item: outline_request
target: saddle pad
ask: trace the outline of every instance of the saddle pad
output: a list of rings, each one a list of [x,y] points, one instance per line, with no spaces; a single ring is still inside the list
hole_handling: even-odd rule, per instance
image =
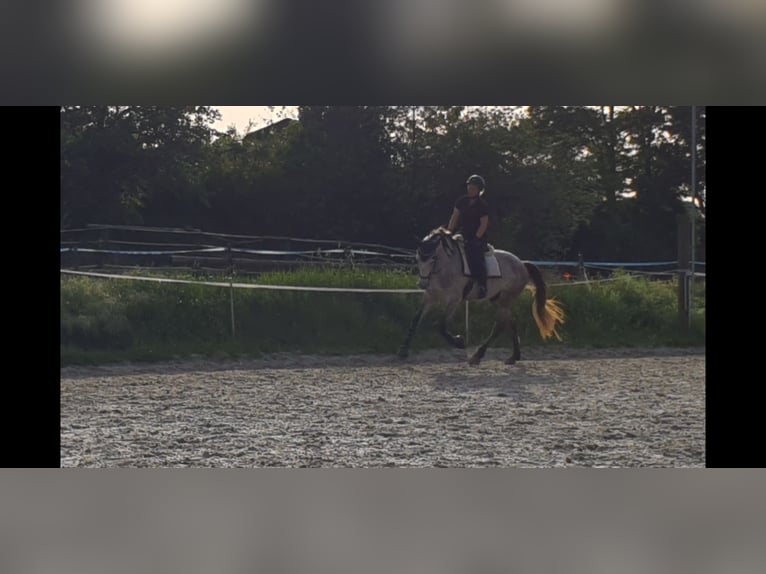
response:
[[[494,249],[490,244],[488,250],[485,254],[485,261],[487,272],[487,278],[499,278],[501,275],[498,262],[494,254]],[[470,270],[465,253],[462,242],[459,245],[463,263],[463,271],[465,276],[470,277],[471,275]]]

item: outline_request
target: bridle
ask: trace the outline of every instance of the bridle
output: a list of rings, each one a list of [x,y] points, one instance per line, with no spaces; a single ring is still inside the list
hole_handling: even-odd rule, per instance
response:
[[[420,265],[418,265],[418,270],[419,278],[424,281],[430,281],[430,277],[436,270],[436,256],[434,252],[434,255],[430,257],[427,261],[422,262],[424,265],[433,261],[433,265],[431,265],[428,275],[424,275],[420,273]]]
[[[430,281],[431,276],[438,271],[437,266],[438,259],[437,258],[436,251],[441,244],[449,255],[453,248],[447,243],[445,246],[445,241],[448,239],[443,235],[438,235],[438,243],[434,246],[432,254],[424,261],[421,260],[422,251],[419,247],[417,251],[419,263],[426,264],[433,262],[427,276],[423,275],[420,270],[422,266],[418,265],[418,273],[421,281]],[[423,243],[427,243],[430,240],[426,239]]]

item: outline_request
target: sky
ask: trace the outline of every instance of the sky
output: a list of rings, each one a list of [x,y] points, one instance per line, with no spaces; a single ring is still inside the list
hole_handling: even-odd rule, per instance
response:
[[[270,124],[284,117],[297,117],[297,106],[211,106],[218,110],[223,118],[212,126],[219,131],[225,131],[233,124],[236,128],[238,133],[242,134],[246,133],[249,121],[253,120],[255,128],[260,128]]]
[[[297,118],[298,112],[298,106],[211,106],[218,110],[222,115],[222,119],[213,124],[214,129],[221,131],[225,131],[233,124],[240,134],[246,133],[249,121],[253,120],[255,129],[263,127],[286,117]]]

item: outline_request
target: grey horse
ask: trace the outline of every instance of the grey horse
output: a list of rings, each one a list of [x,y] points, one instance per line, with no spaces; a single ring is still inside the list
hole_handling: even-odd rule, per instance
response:
[[[462,301],[477,299],[477,295],[473,279],[464,276],[462,256],[459,248],[460,236],[454,236],[445,228],[439,227],[423,238],[417,250],[416,257],[420,277],[419,287],[425,290],[423,302],[412,321],[405,339],[397,354],[404,359],[409,355],[411,343],[417,328],[423,318],[436,303],[446,303],[446,312],[436,323],[440,333],[453,347],[465,349],[465,342],[460,335],[451,335],[445,327]],[[505,330],[510,329],[513,342],[513,355],[506,360],[506,364],[513,364],[520,359],[520,343],[515,323],[511,315],[511,306],[526,287],[534,291],[533,316],[543,340],[553,336],[561,340],[556,328],[565,321],[565,314],[556,300],[547,298],[546,285],[538,267],[531,263],[522,261],[510,252],[494,249],[501,277],[488,277],[487,298],[497,309],[496,321],[489,337],[483,342],[469,359],[471,365],[478,365],[490,344]]]

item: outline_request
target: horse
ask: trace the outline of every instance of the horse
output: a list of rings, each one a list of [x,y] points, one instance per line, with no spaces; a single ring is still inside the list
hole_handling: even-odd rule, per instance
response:
[[[397,354],[402,358],[408,357],[414,333],[424,316],[438,303],[446,303],[446,313],[435,323],[439,332],[454,348],[465,349],[465,340],[459,335],[451,335],[446,327],[461,302],[478,299],[478,289],[474,289],[474,279],[466,276],[462,252],[462,237],[442,227],[433,230],[422,239],[415,255],[419,273],[419,287],[425,291],[422,303],[411,323],[405,339]],[[470,365],[478,365],[484,356],[489,345],[504,331],[510,330],[513,342],[513,354],[504,362],[511,365],[521,359],[520,342],[516,326],[511,314],[511,305],[527,287],[534,292],[533,316],[541,336],[545,340],[553,336],[561,340],[556,328],[565,322],[565,314],[558,301],[547,297],[547,286],[538,267],[529,262],[524,262],[511,252],[490,248],[498,264],[499,273],[490,273],[488,277],[486,299],[496,307],[496,320],[490,336],[480,345],[468,361]]]

